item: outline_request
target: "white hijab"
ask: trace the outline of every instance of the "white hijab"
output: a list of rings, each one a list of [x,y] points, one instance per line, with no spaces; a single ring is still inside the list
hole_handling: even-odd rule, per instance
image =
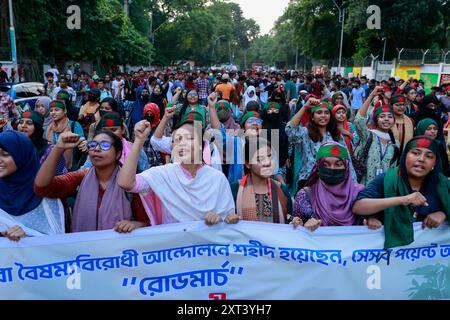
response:
[[[244,94],[244,107],[246,107],[248,102],[253,101],[254,101],[258,102],[258,98],[256,94],[256,90],[254,86],[249,86],[246,90]],[[254,91],[254,96],[252,97],[249,96],[250,92]]]

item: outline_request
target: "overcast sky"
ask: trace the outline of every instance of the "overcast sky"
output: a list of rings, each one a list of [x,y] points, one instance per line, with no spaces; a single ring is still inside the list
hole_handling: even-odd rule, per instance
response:
[[[268,33],[273,26],[278,17],[282,15],[290,0],[232,0],[232,2],[238,3],[242,9],[245,18],[253,18],[259,24],[262,35]]]

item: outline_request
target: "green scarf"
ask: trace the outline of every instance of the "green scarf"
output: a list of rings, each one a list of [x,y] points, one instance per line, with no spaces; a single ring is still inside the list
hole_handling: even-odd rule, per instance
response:
[[[414,241],[413,220],[414,211],[405,206],[396,206],[384,210],[384,222],[385,242],[384,246],[386,250],[393,247],[408,245]],[[400,174],[398,167],[388,171],[384,178],[384,198],[402,196],[406,196],[410,194],[407,186]],[[442,207],[447,216],[447,221],[450,221],[450,182],[445,176],[440,173],[437,188],[438,196]]]

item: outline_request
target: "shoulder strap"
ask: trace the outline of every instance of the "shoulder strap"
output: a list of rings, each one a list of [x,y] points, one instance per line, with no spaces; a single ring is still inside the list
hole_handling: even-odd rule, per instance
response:
[[[270,186],[271,188],[272,199],[271,200],[272,207],[273,221],[275,223],[280,223],[279,209],[278,198],[278,192],[276,184],[271,181],[272,182]]]

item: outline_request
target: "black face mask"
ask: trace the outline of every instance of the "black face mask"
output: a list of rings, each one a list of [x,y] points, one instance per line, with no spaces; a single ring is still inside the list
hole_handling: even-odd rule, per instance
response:
[[[152,114],[148,114],[146,115],[145,115],[144,119],[148,121],[149,123],[153,123],[154,119],[154,115]]]
[[[269,122],[276,123],[278,122],[280,118],[280,114],[273,113],[271,114],[267,114],[267,121]]]
[[[146,103],[148,102],[150,98],[148,94],[144,94],[146,95],[141,95],[141,97],[145,104]]]
[[[99,112],[101,117],[102,117],[109,112],[111,111],[103,110],[100,109]]]
[[[345,177],[346,169],[331,169],[323,167],[319,167],[318,172],[319,178],[325,183],[329,185],[336,185],[342,183],[345,179]]]

